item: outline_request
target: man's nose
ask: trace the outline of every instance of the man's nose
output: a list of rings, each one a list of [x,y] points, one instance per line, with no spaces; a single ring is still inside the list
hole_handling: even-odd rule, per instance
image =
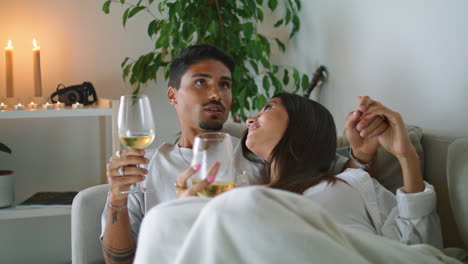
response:
[[[209,99],[211,100],[220,101],[221,97],[220,93],[220,89],[216,86],[218,85],[210,85],[209,90]]]

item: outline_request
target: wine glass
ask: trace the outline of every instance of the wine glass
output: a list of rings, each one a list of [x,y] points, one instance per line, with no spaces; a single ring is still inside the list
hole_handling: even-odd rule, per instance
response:
[[[231,139],[229,134],[220,132],[210,132],[201,134],[195,137],[193,149],[193,157],[191,163],[192,167],[198,164],[202,165],[200,168],[191,178],[193,186],[211,175],[208,175],[209,170],[216,162],[220,162],[220,166],[214,182],[197,194],[200,196],[213,197],[225,191],[232,189],[235,185],[235,179],[233,161],[233,148]]]
[[[155,128],[152,111],[149,99],[145,94],[132,94],[130,95],[125,95],[121,96],[118,114],[118,135],[121,143],[129,147],[134,148],[143,149],[152,143],[155,137]],[[133,193],[146,192],[146,189],[144,185],[144,181],[138,182],[130,187],[129,191],[123,193]],[[137,166],[142,168],[142,165]]]

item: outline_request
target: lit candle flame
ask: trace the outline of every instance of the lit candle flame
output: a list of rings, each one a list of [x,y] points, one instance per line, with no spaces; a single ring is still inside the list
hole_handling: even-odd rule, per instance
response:
[[[11,40],[8,40],[8,46],[7,44],[6,49],[13,49],[12,42]]]
[[[3,106],[4,106],[4,105],[3,101],[0,105]]]
[[[37,50],[40,49],[40,46],[38,46],[37,41],[35,38],[32,40],[33,48],[33,50]]]
[[[21,103],[18,103],[18,106],[21,106]]]

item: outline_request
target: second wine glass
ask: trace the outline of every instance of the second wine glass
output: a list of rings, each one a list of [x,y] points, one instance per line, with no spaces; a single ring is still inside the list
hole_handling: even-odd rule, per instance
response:
[[[195,137],[193,149],[193,158],[191,164],[192,167],[200,163],[200,168],[192,177],[192,185],[196,184],[212,175],[208,175],[210,169],[216,162],[220,162],[220,166],[215,181],[197,194],[201,196],[213,197],[225,191],[232,189],[235,185],[235,179],[233,163],[233,148],[231,139],[229,134],[218,132],[210,132],[201,134]]]

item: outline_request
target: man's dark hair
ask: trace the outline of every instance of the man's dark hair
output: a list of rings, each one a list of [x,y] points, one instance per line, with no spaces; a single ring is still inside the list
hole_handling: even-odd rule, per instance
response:
[[[314,101],[295,94],[285,93],[277,94],[272,98],[280,98],[287,111],[289,119],[287,128],[283,136],[273,149],[265,165],[269,173],[271,164],[275,165],[278,178],[276,181],[269,184],[270,187],[290,191],[301,194],[307,189],[323,181],[333,183],[338,179],[328,173],[329,169],[334,162],[336,150],[337,142],[336,128],[332,114],[322,105]],[[242,140],[242,144],[244,155],[247,159],[254,161],[259,161],[247,147],[245,143],[247,137],[248,129]]]
[[[230,70],[231,74],[233,73],[235,68],[235,64],[234,60],[231,56],[221,49],[215,46],[203,44],[200,44],[187,47],[181,50],[175,57],[172,62],[170,67],[169,78],[169,85],[179,90],[182,75],[185,73],[190,66],[204,60],[216,60],[222,63]]]

